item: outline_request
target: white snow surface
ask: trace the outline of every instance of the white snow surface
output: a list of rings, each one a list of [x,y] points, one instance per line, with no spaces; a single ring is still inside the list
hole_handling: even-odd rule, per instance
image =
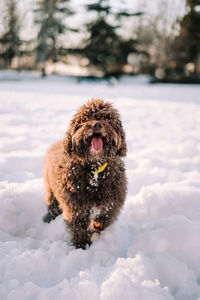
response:
[[[145,77],[133,78],[126,77],[110,86],[106,82],[94,83],[86,82],[79,84],[76,80],[58,76],[51,76],[46,79],[24,74],[0,81],[0,300],[56,300],[72,299],[103,300],[195,300],[200,299],[200,85],[149,85]],[[100,235],[95,237],[92,246],[86,250],[76,249],[70,245],[70,237],[60,216],[49,224],[44,224],[41,219],[46,210],[43,198],[43,159],[46,151],[51,144],[64,136],[71,118],[79,106],[93,97],[99,97],[112,102],[119,109],[127,136],[128,154],[125,160],[129,185],[126,203],[117,221]]]

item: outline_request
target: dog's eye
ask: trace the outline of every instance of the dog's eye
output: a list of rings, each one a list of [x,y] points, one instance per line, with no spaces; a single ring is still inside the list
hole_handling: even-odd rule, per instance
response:
[[[76,132],[79,128],[80,130],[81,125],[82,124],[78,124],[75,128]]]
[[[112,121],[112,117],[108,114],[107,113],[104,117],[104,119],[110,123]]]
[[[75,129],[76,131],[82,127],[85,123],[83,120],[82,122],[77,124],[75,127]]]

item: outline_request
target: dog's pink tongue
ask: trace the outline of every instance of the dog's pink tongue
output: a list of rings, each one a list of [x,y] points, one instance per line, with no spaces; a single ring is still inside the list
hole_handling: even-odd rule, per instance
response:
[[[100,151],[102,149],[103,143],[102,138],[100,137],[95,137],[97,136],[93,137],[91,142],[92,146],[95,151]]]

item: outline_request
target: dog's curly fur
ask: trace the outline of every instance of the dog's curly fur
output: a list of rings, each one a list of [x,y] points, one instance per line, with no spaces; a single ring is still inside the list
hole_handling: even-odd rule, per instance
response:
[[[45,186],[45,200],[48,207],[48,212],[43,218],[43,222],[49,222],[61,213],[72,235],[72,242],[76,248],[85,248],[87,244],[90,245],[93,232],[99,233],[115,220],[119,213],[124,203],[126,194],[127,183],[124,164],[121,158],[126,155],[126,146],[125,135],[118,111],[111,104],[100,99],[92,99],[80,108],[73,118],[64,139],[54,144],[48,151],[45,158],[44,178]],[[95,136],[101,140],[103,145],[101,149],[97,151],[92,147],[92,140]],[[107,162],[107,167],[97,175],[94,171],[100,169],[98,168]]]

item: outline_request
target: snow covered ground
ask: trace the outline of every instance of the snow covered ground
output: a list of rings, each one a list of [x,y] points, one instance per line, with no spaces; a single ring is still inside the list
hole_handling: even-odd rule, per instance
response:
[[[46,79],[40,79],[36,76],[17,77],[12,81],[7,79],[0,81],[0,299],[19,300],[62,300],[66,299],[81,300],[173,300],[200,300],[200,86],[172,85],[149,85],[145,78],[134,79],[126,78],[113,85],[102,83],[84,83],[78,84],[75,80],[58,76],[52,76]],[[61,216],[49,224],[42,223],[41,218],[45,211],[45,205],[43,199],[43,157],[50,144],[64,135],[71,117],[79,106],[92,97],[100,97],[113,102],[120,112],[123,120],[129,150],[126,162],[129,185],[126,203],[118,220],[111,226],[86,250],[76,250],[69,244],[69,235],[66,231]]]

